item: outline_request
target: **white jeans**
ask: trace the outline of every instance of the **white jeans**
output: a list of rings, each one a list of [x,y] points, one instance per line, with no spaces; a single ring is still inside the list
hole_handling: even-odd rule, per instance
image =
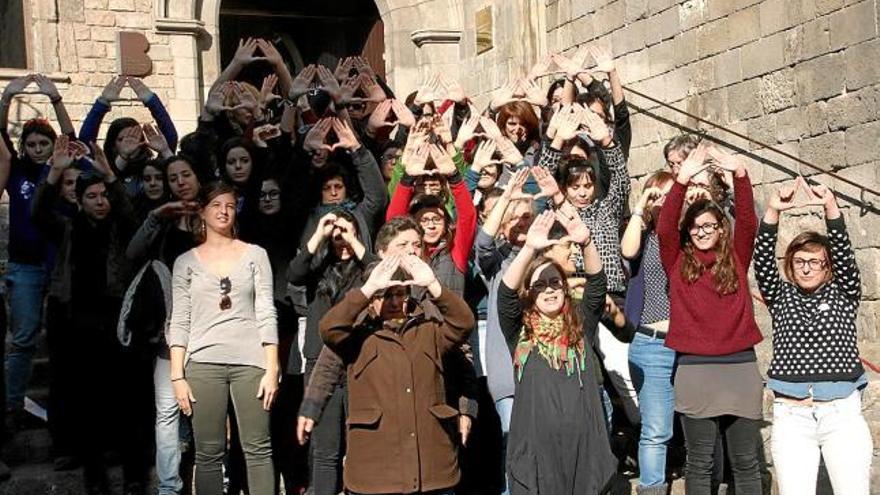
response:
[[[821,453],[825,463],[835,495],[868,495],[872,454],[872,438],[861,411],[861,394],[857,391],[846,398],[825,402],[818,402],[811,406],[801,406],[777,399],[773,405],[773,420],[771,449],[779,488],[779,495],[808,495],[816,493],[818,467]]]
[[[615,338],[611,332],[603,325],[599,323],[598,332],[599,348],[604,356],[603,363],[612,384],[621,400],[627,419],[633,424],[640,424],[640,414],[638,406],[638,396],[630,374],[629,361],[629,344],[621,342]]]

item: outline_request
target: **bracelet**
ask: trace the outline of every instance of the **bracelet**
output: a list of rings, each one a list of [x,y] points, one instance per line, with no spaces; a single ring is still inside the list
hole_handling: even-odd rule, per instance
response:
[[[636,217],[634,216],[643,217],[644,212],[643,209],[639,208],[637,209],[635,209],[631,214],[631,216]]]
[[[175,382],[185,380],[185,377],[179,377],[177,378],[173,378],[169,381],[173,382],[171,383]]]
[[[50,102],[54,105],[59,103],[62,101],[62,97],[63,96],[59,95],[58,96],[50,98]]]

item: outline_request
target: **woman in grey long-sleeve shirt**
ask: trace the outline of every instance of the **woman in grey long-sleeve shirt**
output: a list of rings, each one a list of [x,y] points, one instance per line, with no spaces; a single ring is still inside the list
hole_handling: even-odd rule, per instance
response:
[[[234,190],[226,184],[216,183],[206,187],[203,192],[201,217],[204,227],[204,240],[200,245],[178,257],[174,265],[172,281],[173,301],[172,317],[166,339],[171,350],[171,379],[177,401],[184,413],[191,416],[196,447],[196,490],[201,495],[219,495],[223,493],[222,460],[225,451],[228,398],[233,402],[246,461],[251,495],[271,495],[274,491],[274,477],[269,429],[269,410],[277,392],[279,371],[277,325],[273,297],[271,264],[264,249],[235,239],[233,230],[237,200]]]

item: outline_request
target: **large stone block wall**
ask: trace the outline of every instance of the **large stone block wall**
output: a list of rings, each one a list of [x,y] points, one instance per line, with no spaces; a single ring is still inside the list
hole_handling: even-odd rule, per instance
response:
[[[29,0],[30,24],[27,32],[31,46],[32,67],[26,71],[13,71],[0,69],[0,90],[12,78],[28,72],[38,72],[50,75],[59,87],[67,109],[77,130],[94,101],[100,94],[103,87],[117,71],[117,31],[136,31],[144,33],[151,45],[149,53],[153,61],[152,75],[145,78],[145,82],[163,101],[172,113],[180,118],[184,126],[195,122],[195,112],[186,105],[181,105],[176,98],[175,81],[185,74],[177,74],[180,64],[175,63],[176,58],[186,58],[187,44],[175,44],[181,38],[157,33],[154,28],[153,0]],[[46,98],[41,96],[23,96],[15,99],[10,116],[13,134],[21,123],[32,117],[43,116],[54,120],[54,113]],[[146,122],[152,118],[138,101],[117,101],[105,120],[104,127],[115,117],[130,116]],[[132,91],[127,88],[121,96],[136,99]]]
[[[545,5],[548,48],[571,53],[580,45],[594,43],[609,46],[616,57],[624,85],[775,147],[869,188],[880,189],[880,57],[877,0],[613,0],[548,0]],[[669,110],[630,93],[627,97],[633,107],[633,146],[629,168],[635,181],[664,166],[662,145],[681,130],[659,120],[655,116],[722,140],[774,163],[763,163],[749,158],[749,168],[758,204],[763,205],[768,194],[799,170],[795,162]],[[867,194],[874,207],[861,212],[860,190],[801,165],[800,172],[838,191],[861,270],[863,298],[859,315],[860,343],[864,357],[880,363],[880,223],[880,197]],[[818,211],[799,211],[782,219],[780,246],[805,229],[825,229]],[[766,312],[758,305],[763,330],[770,333]]]

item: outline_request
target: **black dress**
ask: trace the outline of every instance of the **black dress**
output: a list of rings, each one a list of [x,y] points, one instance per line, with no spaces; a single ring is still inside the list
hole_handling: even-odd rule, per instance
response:
[[[564,369],[555,370],[536,351],[528,357],[522,373],[522,378],[517,382],[507,448],[507,466],[510,494],[515,495],[589,495],[603,493],[615,472],[617,462],[611,450],[598,390],[595,384],[594,370],[588,369],[595,363],[588,358],[586,371],[577,370],[569,376]],[[522,326],[522,308],[516,291],[506,286],[502,281],[499,290],[498,310],[500,323],[512,355],[518,340]],[[588,277],[581,309],[584,328],[596,327],[604,307],[606,278],[604,272]]]

